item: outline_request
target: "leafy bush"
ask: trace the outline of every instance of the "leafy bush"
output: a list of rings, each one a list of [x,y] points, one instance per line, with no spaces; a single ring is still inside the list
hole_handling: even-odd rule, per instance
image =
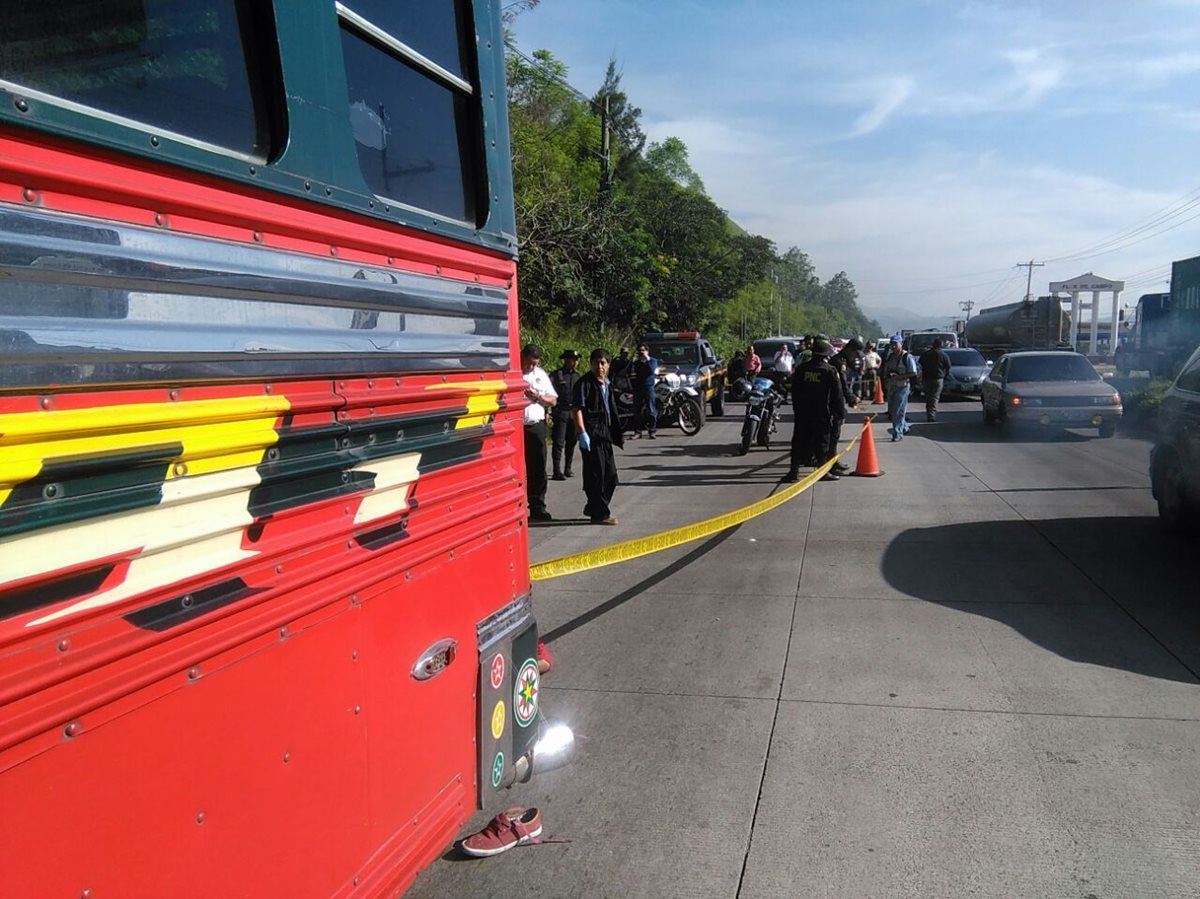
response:
[[[1125,382],[1121,387],[1125,423],[1132,426],[1153,430],[1156,425],[1159,411],[1163,399],[1172,382],[1164,378],[1155,378],[1146,381]]]

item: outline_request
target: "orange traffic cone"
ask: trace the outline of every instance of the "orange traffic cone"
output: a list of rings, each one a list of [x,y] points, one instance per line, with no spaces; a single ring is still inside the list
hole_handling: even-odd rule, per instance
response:
[[[881,378],[877,375],[874,380],[875,382],[875,387],[873,400],[874,404],[884,404],[885,400],[882,389],[881,382]]]
[[[879,477],[885,473],[879,469],[871,425],[871,420],[869,416],[864,423],[857,463],[855,471],[851,472],[852,476],[869,477]]]

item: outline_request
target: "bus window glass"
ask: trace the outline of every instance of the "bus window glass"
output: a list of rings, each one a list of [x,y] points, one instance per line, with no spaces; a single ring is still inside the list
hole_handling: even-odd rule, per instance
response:
[[[397,3],[392,0],[350,0],[345,4],[355,12],[434,63],[465,80],[469,80],[465,59],[460,3],[455,0],[424,0],[418,3]]]
[[[343,25],[342,40],[349,96],[350,116],[359,165],[368,186],[378,195],[450,218],[473,223],[476,218],[477,153],[475,149],[474,97],[420,71]]]
[[[269,74],[247,63],[264,55],[257,48],[273,44],[259,33],[263,22],[252,14],[252,0],[58,0],[15,6],[0,17],[0,78],[16,87],[48,94],[98,111],[259,158],[268,156],[271,136],[267,108]]]

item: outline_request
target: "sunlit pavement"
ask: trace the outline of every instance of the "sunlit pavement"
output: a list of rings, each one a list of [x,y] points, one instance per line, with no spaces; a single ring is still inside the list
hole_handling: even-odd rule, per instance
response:
[[[1200,557],[1189,542],[1160,533],[1146,477],[1148,442],[1124,435],[1101,441],[1088,431],[1004,435],[981,422],[978,402],[947,403],[933,425],[913,407],[914,430],[902,443],[889,442],[882,419],[874,427],[882,478],[822,483],[759,520],[660,555],[535,585],[535,608],[557,663],[545,680],[544,708],[575,726],[580,748],[574,765],[513,789],[475,818],[473,828],[509,804],[538,805],[549,837],[571,841],[519,848],[489,860],[466,860],[452,849],[419,878],[410,896],[631,897],[1196,897],[1200,881]],[[777,449],[735,456],[742,405],[690,438],[665,431],[658,441],[632,440],[618,457],[622,481],[613,506],[618,528],[584,524],[580,481],[552,482],[548,506],[559,521],[531,530],[532,559],[540,560],[686,523],[756,500],[779,488],[791,425],[782,426]]]

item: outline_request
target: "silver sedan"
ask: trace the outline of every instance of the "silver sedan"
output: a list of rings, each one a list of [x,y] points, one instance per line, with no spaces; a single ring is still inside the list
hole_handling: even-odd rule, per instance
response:
[[[1005,354],[982,385],[983,416],[986,423],[999,422],[1006,425],[1021,424],[1044,427],[1097,427],[1101,437],[1112,437],[1123,412],[1120,394],[1103,380],[1087,358],[1078,353],[1066,351],[1024,351]]]

